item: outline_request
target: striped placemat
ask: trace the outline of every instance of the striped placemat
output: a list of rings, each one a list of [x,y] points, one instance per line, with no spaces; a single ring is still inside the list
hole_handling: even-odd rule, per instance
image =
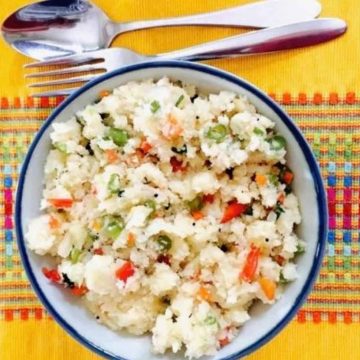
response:
[[[319,278],[306,303],[296,316],[299,323],[308,322],[343,322],[348,323],[360,321],[360,267],[359,244],[359,200],[360,156],[360,100],[353,92],[342,96],[334,93],[325,95],[319,93],[310,95],[303,93],[295,95],[287,93],[281,95],[269,94],[280,103],[300,127],[311,145],[318,160],[327,189],[330,217],[327,250]],[[0,163],[1,167],[0,200],[1,204],[0,211],[1,225],[0,236],[0,319],[10,321],[17,319],[25,321],[30,318],[40,320],[49,317],[35,296],[26,278],[17,249],[14,228],[13,217],[15,190],[21,163],[29,144],[35,133],[56,105],[61,102],[63,98],[45,98],[38,100],[27,98],[0,98]],[[7,326],[0,322],[0,327]]]

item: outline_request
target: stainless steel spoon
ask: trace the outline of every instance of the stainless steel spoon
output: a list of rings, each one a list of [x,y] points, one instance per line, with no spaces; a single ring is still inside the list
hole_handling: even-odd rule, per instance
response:
[[[25,65],[26,68],[38,69],[43,71],[29,73],[25,78],[40,80],[29,85],[36,88],[70,84],[71,88],[54,89],[49,92],[33,94],[33,96],[49,96],[66,95],[77,89],[76,84],[89,82],[99,76],[99,72],[109,72],[123,66],[146,61],[169,60],[175,59],[192,61],[266,53],[303,47],[318,44],[335,38],[345,33],[347,26],[343,20],[334,18],[322,18],[298,23],[249,32],[245,34],[239,35],[201,44],[191,47],[153,56],[146,56],[124,48],[112,48],[37,62]],[[60,66],[60,68],[50,70],[43,67]]]
[[[8,17],[2,25],[2,33],[6,41],[19,52],[39,60],[108,48],[116,36],[123,33],[136,30],[156,27],[190,25],[245,27],[253,27],[258,28],[278,26],[313,19],[321,12],[321,6],[317,0],[266,0],[213,12],[181,17],[167,18],[159,20],[152,20],[118,23],[110,20],[104,12],[88,0],[48,0],[23,7]]]

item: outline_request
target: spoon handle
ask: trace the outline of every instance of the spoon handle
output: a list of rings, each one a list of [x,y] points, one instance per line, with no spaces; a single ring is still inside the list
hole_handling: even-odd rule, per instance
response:
[[[244,34],[206,43],[183,49],[158,55],[156,59],[177,59],[194,61],[227,57],[235,57],[241,55],[245,55],[265,53],[296,48],[313,45],[336,38],[345,32],[347,28],[346,24],[343,20],[334,18],[323,18],[303,22],[250,32]]]
[[[281,25],[313,19],[318,16],[321,10],[321,6],[319,2],[315,0],[271,0],[273,1],[265,0],[213,12],[197,14],[190,16],[168,18],[156,20],[151,20],[122,23],[117,24],[113,23],[114,27],[111,32],[118,34],[125,32],[142,29],[157,27],[192,25],[215,26],[248,27],[260,28],[277,26]]]

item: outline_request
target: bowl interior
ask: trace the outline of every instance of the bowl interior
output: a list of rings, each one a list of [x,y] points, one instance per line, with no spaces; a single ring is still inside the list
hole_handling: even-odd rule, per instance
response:
[[[295,174],[294,191],[298,195],[303,220],[298,229],[299,236],[307,242],[307,252],[297,259],[299,279],[288,286],[282,298],[271,307],[258,304],[251,309],[252,319],[243,326],[239,336],[230,344],[217,353],[212,359],[235,359],[250,352],[268,340],[279,331],[294,314],[311,286],[313,279],[316,275],[321,257],[325,232],[326,212],[324,192],[317,166],[306,143],[295,126],[277,106],[265,95],[244,81],[228,74],[202,65],[173,62],[134,66],[111,74],[84,88],[74,96],[69,98],[51,117],[39,132],[31,147],[24,164],[18,190],[16,219],[20,251],[29,277],[38,295],[55,318],[76,338],[99,353],[120,358],[135,360],[182,359],[183,354],[160,356],[151,354],[150,336],[137,337],[116,333],[99,324],[95,320],[80,303],[61,289],[48,283],[40,271],[42,267],[51,264],[51,259],[35,255],[25,248],[23,236],[26,231],[29,220],[39,215],[39,208],[42,190],[43,168],[50,146],[49,134],[51,130],[50,122],[60,122],[68,120],[73,114],[96,99],[99,92],[104,89],[111,89],[132,80],[155,79],[167,76],[175,80],[181,80],[198,86],[202,91],[213,92],[227,90],[246,95],[262,114],[275,121],[278,131],[287,139],[288,145],[287,161]]]

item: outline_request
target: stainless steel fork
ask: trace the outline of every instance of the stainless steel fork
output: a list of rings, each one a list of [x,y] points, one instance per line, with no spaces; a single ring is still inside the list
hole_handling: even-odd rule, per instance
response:
[[[339,36],[345,32],[347,27],[343,20],[334,18],[324,18],[261,30],[206,43],[183,49],[153,56],[145,56],[124,48],[113,48],[60,58],[32,63],[25,65],[26,68],[41,68],[45,66],[60,66],[64,68],[28,74],[25,77],[42,81],[32,83],[28,86],[32,88],[47,87],[56,87],[70,84],[85,83],[99,76],[99,71],[106,73],[126,65],[152,60],[189,60],[193,61],[272,52],[302,47],[316,44],[327,41]],[[81,85],[32,94],[36,97],[68,95]],[[44,78],[51,78],[45,82]],[[88,74],[80,74],[85,72]]]

